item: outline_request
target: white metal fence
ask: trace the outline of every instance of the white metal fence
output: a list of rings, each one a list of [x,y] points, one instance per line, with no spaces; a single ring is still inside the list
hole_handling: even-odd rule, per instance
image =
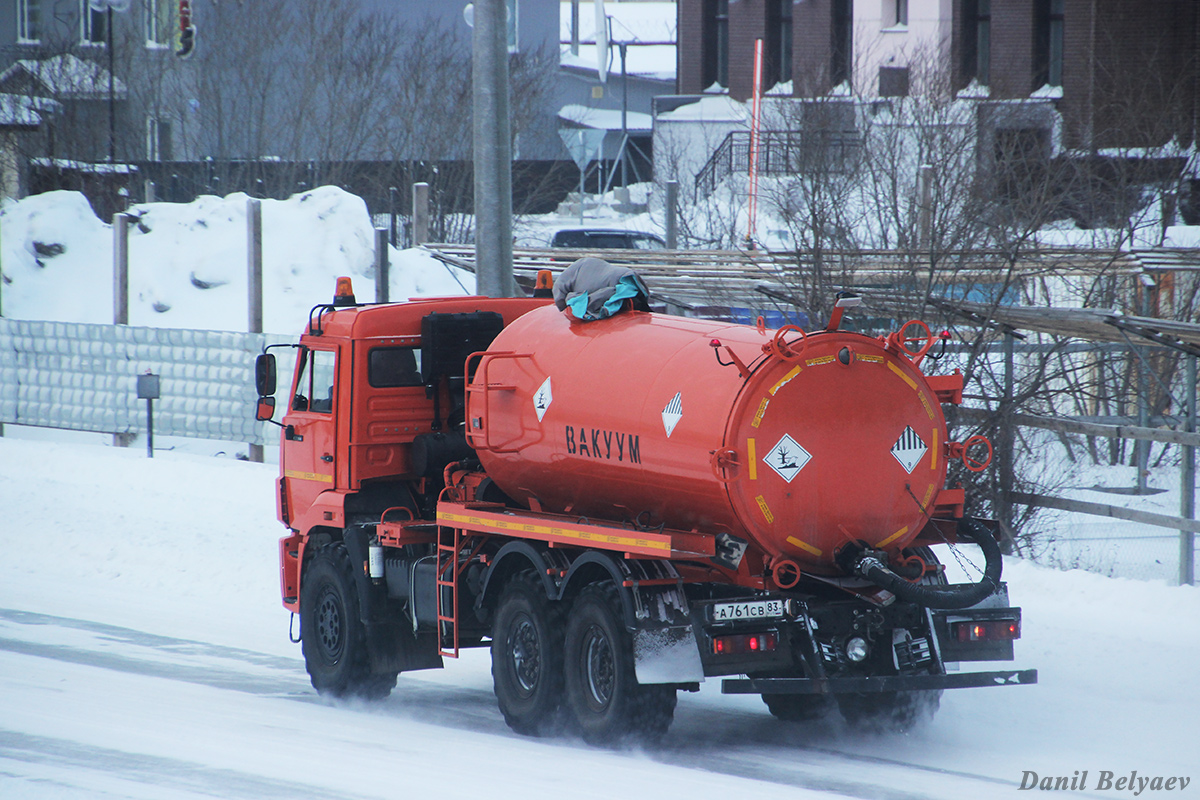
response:
[[[0,423],[119,434],[146,433],[146,401],[137,399],[136,377],[147,372],[161,375],[161,395],[154,405],[154,434],[261,444],[276,437],[254,419],[256,393],[253,384],[253,361],[265,344],[287,341],[287,337],[265,334],[0,319]]]

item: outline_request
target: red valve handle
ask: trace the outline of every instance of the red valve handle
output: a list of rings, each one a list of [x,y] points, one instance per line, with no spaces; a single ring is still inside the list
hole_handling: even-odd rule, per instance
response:
[[[726,474],[726,470],[735,471],[740,465],[737,459],[737,451],[731,448],[722,448],[711,452],[710,463],[714,476],[723,483],[731,482],[735,476]]]
[[[793,362],[801,359],[806,343],[807,336],[803,330],[794,324],[786,324],[779,328],[776,332],[770,343],[763,346],[764,352],[774,355],[785,361]],[[800,334],[800,339],[792,342],[787,342],[784,338],[788,332],[796,332]]]
[[[888,338],[888,344],[907,355],[914,363],[919,365],[929,351],[939,338],[931,332],[928,325],[923,321],[914,319],[903,324],[899,330],[891,334]],[[924,331],[924,335],[909,336],[905,333],[910,326],[917,326]],[[907,345],[911,342],[924,342],[923,346],[917,351],[910,350]]]
[[[772,574],[772,579],[780,589],[791,589],[799,583],[802,576],[802,572],[799,566],[795,561],[786,558],[773,560],[771,564]]]
[[[980,472],[989,466],[993,456],[993,445],[987,437],[980,435],[974,435],[966,440],[962,446],[962,460],[967,469],[973,472]],[[970,457],[969,452],[970,448],[978,444],[986,445],[987,453],[986,459],[980,461]]]

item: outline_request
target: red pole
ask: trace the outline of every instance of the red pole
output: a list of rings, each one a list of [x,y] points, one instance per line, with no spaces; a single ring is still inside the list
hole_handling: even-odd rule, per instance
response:
[[[762,80],[762,51],[763,41],[760,37],[755,43],[754,57],[753,88],[749,161],[749,192],[747,246],[753,248],[756,231],[756,219],[759,135]]]

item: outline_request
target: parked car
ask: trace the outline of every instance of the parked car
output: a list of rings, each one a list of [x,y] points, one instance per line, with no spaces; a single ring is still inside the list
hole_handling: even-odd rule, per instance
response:
[[[667,248],[664,240],[657,235],[643,232],[611,229],[565,229],[555,233],[551,242],[551,247],[578,249],[637,249],[656,250]]]

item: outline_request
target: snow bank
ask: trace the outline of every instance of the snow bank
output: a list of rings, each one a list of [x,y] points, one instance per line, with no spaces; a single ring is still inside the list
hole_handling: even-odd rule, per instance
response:
[[[134,222],[129,226],[130,325],[244,331],[247,317],[248,253],[247,196],[238,192],[225,197],[203,196],[189,204],[151,203],[130,207]],[[82,322],[110,322],[113,317],[113,227],[96,218],[83,194],[68,192],[52,192],[5,204],[0,215],[4,280],[2,309],[7,317]],[[331,299],[336,277],[347,274],[354,280],[356,295],[362,301],[374,300],[374,242],[371,221],[364,200],[335,187],[322,187],[281,200],[262,200],[264,327],[270,332],[293,334],[302,328],[312,306]],[[391,263],[389,296],[394,299],[431,295],[459,295],[474,291],[473,275],[445,267],[423,255],[389,249]]]

